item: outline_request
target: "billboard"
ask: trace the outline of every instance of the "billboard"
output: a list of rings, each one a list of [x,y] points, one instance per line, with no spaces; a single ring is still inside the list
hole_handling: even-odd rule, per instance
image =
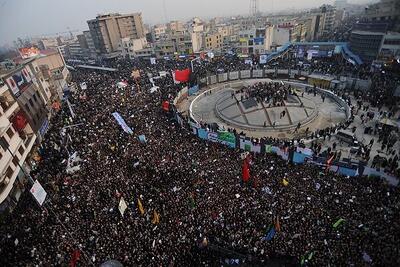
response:
[[[29,86],[32,80],[30,72],[25,68],[22,68],[24,69],[15,72],[8,78],[6,80],[14,95],[17,97]]]
[[[19,50],[20,56],[24,59],[25,59],[36,56],[40,54],[40,50],[38,48],[34,47],[29,47],[31,48],[20,48]]]

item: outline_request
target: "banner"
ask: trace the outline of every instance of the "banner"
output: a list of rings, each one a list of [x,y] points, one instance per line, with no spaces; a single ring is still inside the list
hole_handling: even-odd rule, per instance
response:
[[[208,134],[207,139],[212,142],[216,142],[220,141],[218,139],[218,133],[212,132],[208,132]]]
[[[208,138],[208,133],[205,129],[201,128],[198,128],[198,137],[204,140],[207,140]]]
[[[189,77],[191,72],[189,68],[182,70],[177,70],[174,72],[175,76],[176,77],[174,77],[176,81],[183,82],[187,82],[189,81]]]
[[[259,144],[253,144],[252,148],[251,149],[252,152],[259,153],[261,152],[261,145]]]
[[[37,179],[30,190],[31,194],[32,194],[39,204],[41,207],[43,203],[44,202],[47,195],[46,191],[44,189],[39,182]]]
[[[240,149],[247,151],[249,151],[249,153],[252,149],[253,144],[252,143],[250,140],[242,139],[240,139]]]
[[[197,85],[194,86],[188,89],[188,95],[190,96],[196,94],[199,90],[199,86]]]
[[[125,210],[127,209],[127,205],[123,197],[121,197],[118,207],[119,210],[123,218]]]
[[[234,134],[234,133],[222,131],[219,131],[218,134],[218,139],[220,143],[228,146],[232,148],[235,148],[236,146],[236,138]]]
[[[265,55],[260,55],[259,63],[262,64],[266,64],[267,62],[267,57],[269,56]]]
[[[121,116],[118,112],[116,112],[112,113],[112,114],[116,120],[125,132],[129,134],[133,134],[133,130],[129,127]]]
[[[133,70],[131,74],[131,77],[136,78],[134,79],[140,78],[140,71],[138,70]]]
[[[152,65],[156,64],[156,58],[152,57],[151,59],[150,57],[150,62]]]

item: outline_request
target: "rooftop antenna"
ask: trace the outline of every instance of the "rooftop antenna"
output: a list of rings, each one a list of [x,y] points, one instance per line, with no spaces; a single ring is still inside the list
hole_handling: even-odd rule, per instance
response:
[[[168,19],[167,14],[166,4],[165,0],[163,0],[163,9],[164,15],[165,23],[168,23]]]
[[[258,8],[259,6],[259,0],[250,0],[250,15],[253,16],[257,16],[259,12]]]

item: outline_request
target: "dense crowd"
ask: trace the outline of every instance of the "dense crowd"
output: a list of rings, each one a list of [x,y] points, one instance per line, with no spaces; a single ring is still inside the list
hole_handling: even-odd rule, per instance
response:
[[[296,266],[300,264],[311,266],[400,266],[400,253],[398,244],[400,229],[399,189],[387,185],[379,179],[360,177],[344,177],[307,164],[295,166],[272,154],[250,156],[250,182],[243,184],[241,151],[201,140],[177,123],[161,106],[164,100],[171,101],[184,84],[174,84],[170,75],[153,80],[159,90],[150,92],[152,86],[148,73],[155,75],[160,71],[187,67],[190,62],[160,61],[155,66],[143,61],[117,61],[113,66],[119,69],[116,73],[78,70],[72,73],[75,84],[86,82],[88,87],[85,91],[78,87],[69,97],[76,116],[72,117],[68,108],[64,107],[53,119],[42,146],[42,159],[31,175],[41,182],[48,194],[43,208],[39,207],[28,192],[24,193],[16,209],[0,223],[0,266],[67,266],[73,259],[80,266],[98,265],[109,259],[117,259],[126,266],[217,266],[229,259],[237,259],[250,265],[261,265],[279,259],[288,259]],[[132,136],[123,131],[111,114],[117,111],[133,130]],[[75,172],[67,172],[69,160],[75,151],[78,156],[74,159],[79,167]],[[122,196],[127,203],[127,209],[122,217],[118,208]],[[140,70],[141,77],[137,80],[131,77],[131,69]],[[265,238],[272,226],[277,229],[274,238]],[[115,85],[122,80],[127,81],[128,87],[119,88]],[[210,71],[207,67],[201,66],[198,71]],[[213,71],[221,66],[215,63],[211,67]],[[139,140],[138,135],[145,135],[145,141]]]
[[[239,93],[244,94],[244,98],[255,98],[259,103],[264,102],[273,106],[281,106],[285,105],[284,101],[287,100],[288,95],[291,90],[290,85],[286,85],[282,83],[278,82],[260,82],[240,89],[236,92]]]

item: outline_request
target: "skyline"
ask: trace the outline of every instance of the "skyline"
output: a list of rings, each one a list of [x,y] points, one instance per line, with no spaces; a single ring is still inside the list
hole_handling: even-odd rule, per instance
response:
[[[187,20],[193,17],[197,17],[206,18],[249,14],[249,0],[221,0],[217,2],[209,0],[185,2],[177,0],[153,0],[136,2],[127,0],[118,0],[114,1],[102,0],[87,0],[83,1],[73,0],[64,2],[47,0],[30,1],[16,0],[12,1],[8,0],[3,0],[0,5],[0,25],[3,25],[0,29],[0,46],[11,45],[18,38],[39,37],[55,35],[59,33],[77,30],[82,31],[88,29],[86,21],[95,17],[99,14],[118,12],[123,14],[137,12],[141,12],[144,23],[153,25],[160,23],[164,23],[171,20]],[[259,7],[260,12],[265,13],[279,12],[285,9],[288,11],[317,7],[323,4],[333,4],[334,0],[282,0],[278,2],[277,0],[271,0],[270,4],[265,1],[261,0]],[[347,1],[352,4],[364,4],[372,1],[364,0]],[[63,10],[62,14],[58,10]],[[18,12],[17,21],[15,19]]]

